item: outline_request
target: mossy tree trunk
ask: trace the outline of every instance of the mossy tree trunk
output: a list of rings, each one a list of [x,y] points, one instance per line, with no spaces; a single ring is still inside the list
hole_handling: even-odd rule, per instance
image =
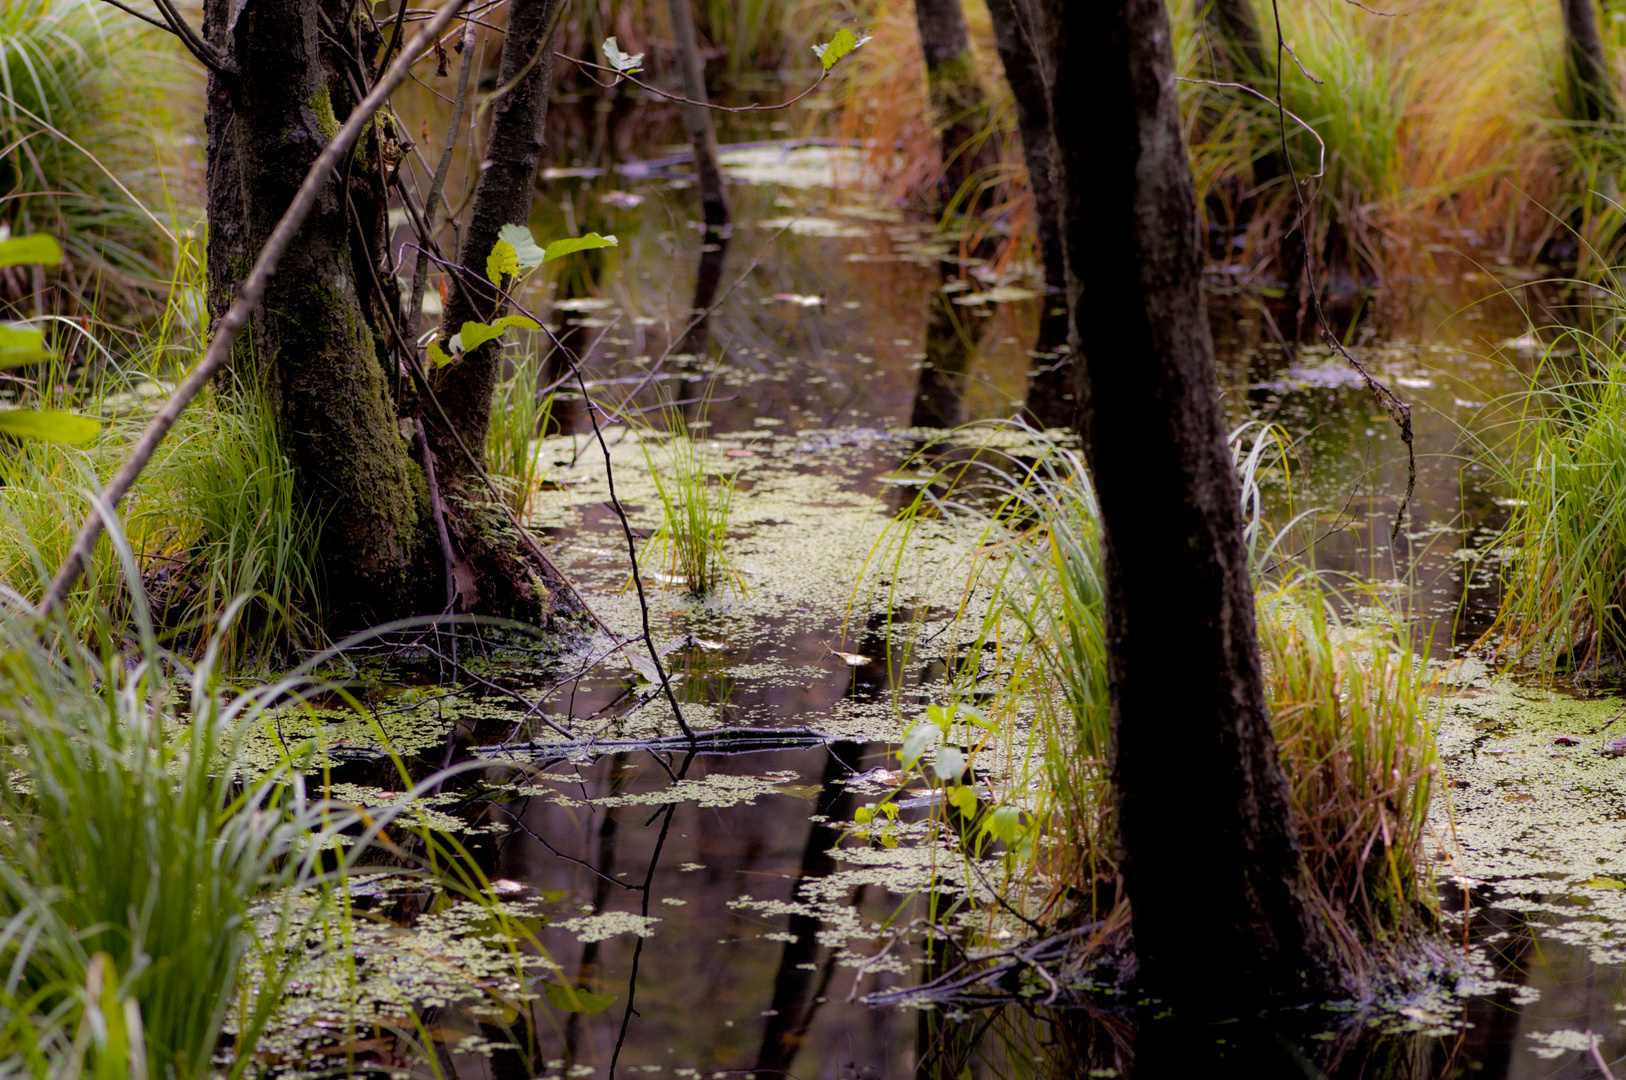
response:
[[[1565,71],[1570,119],[1580,123],[1597,124],[1618,124],[1621,119],[1621,105],[1613,83],[1609,61],[1601,37],[1595,0],[1560,0],[1565,32]]]
[[[437,401],[395,401],[384,363],[399,344],[386,314],[399,302],[387,253],[386,177],[404,152],[387,120],[377,120],[325,190],[273,276],[234,365],[236,379],[266,393],[280,419],[285,450],[296,471],[302,495],[321,526],[320,555],[332,618],[344,626],[442,610],[448,561],[458,586],[457,608],[550,625],[555,615],[580,611],[579,602],[538,548],[474,482],[481,474],[438,420],[444,411],[477,459],[485,444],[498,356],[487,348],[442,371],[433,386]],[[219,316],[313,162],[372,78],[384,42],[348,0],[206,0],[204,35],[237,71],[210,74],[207,105],[210,310]],[[488,155],[460,262],[481,268],[502,224],[527,221],[552,64],[540,30],[564,0],[513,0],[500,85],[512,87],[496,103]],[[479,313],[454,288],[447,322],[491,318],[498,301],[481,273],[464,277]],[[423,460],[413,454],[435,454],[443,506],[432,500]],[[410,439],[420,413],[431,426],[429,445]],[[449,555],[438,540],[437,514],[455,543]]]
[[[1102,517],[1113,741],[1111,773],[1117,794],[1123,880],[1134,911],[1134,939],[1143,977],[1156,994],[1202,1012],[1247,1010],[1272,1002],[1297,1001],[1344,989],[1345,974],[1335,961],[1304,868],[1266,705],[1235,474],[1229,456],[1202,290],[1195,190],[1182,137],[1169,19],[1162,0],[1105,0],[1098,4],[1047,0],[1060,58],[1052,97],[1083,443]]]
[[[986,96],[977,74],[960,0],[915,0],[915,11],[927,75],[933,130],[941,137],[943,172],[938,188],[939,203],[948,207],[958,196],[963,203],[971,201],[966,185],[987,161]]]
[[[382,220],[362,221],[352,230],[350,205],[376,219],[384,213],[377,126],[357,147],[343,174],[330,181],[272,279],[235,367],[239,379],[258,382],[278,412],[287,453],[314,514],[323,522],[320,556],[334,606],[385,617],[413,608],[425,564],[423,476],[409,458],[378,353],[363,281],[375,274]],[[344,4],[334,3],[324,12],[318,0],[252,0],[237,7],[223,0],[210,0],[206,8],[205,35],[237,68],[235,76],[210,75],[207,106],[210,306],[220,312],[353,100],[334,50],[323,45],[318,26],[323,15],[354,37]]]
[[[682,76],[684,96],[689,100],[682,105],[684,124],[693,150],[696,176],[702,202],[703,219],[709,230],[718,230],[729,222],[730,213],[718,156],[718,147],[704,77],[704,66],[699,51],[697,34],[690,0],[667,0],[674,33],[678,65]]]

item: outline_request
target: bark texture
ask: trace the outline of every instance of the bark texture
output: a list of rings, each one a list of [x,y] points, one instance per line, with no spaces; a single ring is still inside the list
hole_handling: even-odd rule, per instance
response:
[[[1201,1011],[1246,1009],[1267,1002],[1303,1000],[1343,986],[1306,880],[1265,702],[1234,470],[1230,462],[1201,287],[1195,192],[1182,139],[1168,16],[1161,0],[1111,0],[1097,5],[1047,0],[1060,56],[1053,96],[1081,433],[1101,509],[1107,598],[1107,645],[1114,739],[1111,768],[1119,802],[1123,877],[1135,913],[1135,944],[1143,976],[1157,993]]]
[[[960,0],[915,0],[915,11],[925,62],[934,130],[940,135],[944,171],[938,187],[939,202],[949,205],[988,158],[984,126],[986,107],[984,90],[978,80]]]
[[[704,223],[712,229],[720,228],[729,221],[730,213],[718,157],[718,147],[705,84],[704,72],[690,0],[667,0],[675,38],[678,64],[681,72],[685,97],[690,100],[682,106],[684,123],[693,151],[697,182],[701,196]]]
[[[421,574],[424,502],[421,474],[408,457],[378,355],[363,284],[375,271],[368,233],[381,238],[382,228],[362,223],[353,236],[348,207],[359,200],[361,214],[382,217],[382,190],[373,191],[380,143],[376,126],[341,175],[332,179],[284,258],[253,321],[252,344],[238,356],[237,377],[258,379],[280,416],[285,448],[313,511],[323,523],[320,555],[334,606],[390,616],[412,607]],[[239,68],[236,77],[210,76],[207,106],[210,306],[217,314],[225,306],[315,159],[349,110],[350,99],[333,57],[324,54],[318,32],[321,5],[315,0],[253,0],[241,5],[209,0],[205,34]]]
[[[542,154],[546,114],[552,85],[554,32],[565,0],[512,0],[496,81],[499,90],[507,89],[493,104],[490,133],[473,201],[472,214],[457,256],[462,287],[449,289],[441,331],[449,340],[466,321],[489,322],[505,313],[507,305],[485,276],[486,261],[504,225],[529,225],[532,195]],[[498,342],[485,344],[433,374],[432,381],[436,398],[465,445],[482,463],[499,363]],[[473,469],[434,409],[426,409],[425,418],[433,448],[451,476],[468,476]]]
[[[1610,73],[1610,67],[1600,34],[1595,0],[1560,0],[1565,30],[1565,72],[1569,95],[1570,120],[1589,123],[1618,123],[1621,118],[1621,107]]]

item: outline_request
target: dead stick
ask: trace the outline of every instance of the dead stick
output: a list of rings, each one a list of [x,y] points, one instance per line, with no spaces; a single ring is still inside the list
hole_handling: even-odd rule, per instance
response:
[[[313,208],[322,187],[378,109],[406,76],[418,57],[463,8],[469,0],[451,0],[429,24],[415,36],[318,157],[258,257],[212,337],[203,358],[185,378],[151,422],[102,495],[109,509],[115,511],[181,414],[229,357],[235,340],[247,324],[283,254]],[[40,606],[43,614],[60,607],[81,573],[103,529],[103,518],[94,511],[88,515]]]

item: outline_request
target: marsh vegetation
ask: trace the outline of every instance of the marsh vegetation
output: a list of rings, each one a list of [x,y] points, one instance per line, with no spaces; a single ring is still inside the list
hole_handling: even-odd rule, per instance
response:
[[[18,0],[0,18],[0,930],[0,1071],[55,1080],[267,1075],[977,1077],[1271,1073],[1414,1077],[1607,1074],[1619,1056],[1626,860],[1619,847],[1626,580],[1620,189],[1626,17],[1585,0],[1556,3],[1132,2],[485,0],[436,6]]]

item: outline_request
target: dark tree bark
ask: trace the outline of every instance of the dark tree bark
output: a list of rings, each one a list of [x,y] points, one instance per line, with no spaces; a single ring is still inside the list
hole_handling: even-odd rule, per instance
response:
[[[490,133],[474,197],[470,223],[464,233],[457,259],[462,288],[450,288],[440,329],[447,340],[467,321],[489,322],[505,313],[508,306],[485,276],[486,261],[504,225],[529,225],[533,189],[540,164],[553,72],[553,39],[564,0],[514,0],[510,4],[497,81],[498,88],[509,88],[493,104]],[[465,445],[482,463],[499,360],[499,342],[485,344],[436,372],[432,380],[435,396]],[[425,421],[438,457],[454,477],[471,475],[472,466],[446,430],[436,409],[425,409]]]
[[[353,247],[346,178],[375,212],[382,206],[382,189],[372,191],[380,146],[377,126],[357,149],[347,174],[332,179],[274,275],[253,322],[252,345],[237,356],[237,377],[258,381],[279,413],[286,450],[315,515],[323,522],[320,556],[334,606],[391,615],[413,607],[424,554],[422,478],[399,431],[360,283],[374,271],[372,250]],[[220,313],[351,102],[337,65],[318,43],[318,0],[253,0],[237,9],[222,0],[209,0],[205,35],[239,69],[235,77],[210,76],[207,109],[210,308]]]
[[[1570,119],[1580,122],[1614,124],[1621,121],[1621,110],[1600,33],[1594,0],[1560,0],[1565,30],[1565,73],[1568,90]]]
[[[690,100],[682,106],[684,123],[693,151],[697,182],[701,197],[704,223],[710,228],[719,229],[729,221],[729,208],[718,158],[718,147],[705,84],[703,63],[700,53],[690,0],[667,0],[676,43],[677,60],[682,76],[685,97]]]
[[[1043,45],[1049,39],[1040,20],[1041,10],[1032,0],[988,0],[996,44],[1015,105],[1034,208],[1036,237],[1044,273],[1044,290],[1026,410],[1039,426],[1073,426],[1075,409],[1071,385],[1071,367],[1065,351],[1067,332],[1065,259],[1062,246],[1058,192],[1054,172],[1055,147],[1049,112],[1049,69]]]
[[[985,127],[986,109],[985,94],[977,76],[960,0],[915,0],[915,11],[925,62],[934,131],[940,135],[944,170],[938,188],[939,203],[947,206],[985,163],[988,155]]]
[[[1161,0],[1121,0],[1093,5],[1047,0],[1059,56],[1053,98],[1082,440],[1100,504],[1107,592],[1107,647],[1114,737],[1111,770],[1118,798],[1123,877],[1134,911],[1135,946],[1144,979],[1159,994],[1206,1013],[1301,999],[1341,989],[1343,981],[1312,903],[1267,711],[1255,630],[1253,598],[1202,293],[1195,192],[1182,139],[1168,16]]]

